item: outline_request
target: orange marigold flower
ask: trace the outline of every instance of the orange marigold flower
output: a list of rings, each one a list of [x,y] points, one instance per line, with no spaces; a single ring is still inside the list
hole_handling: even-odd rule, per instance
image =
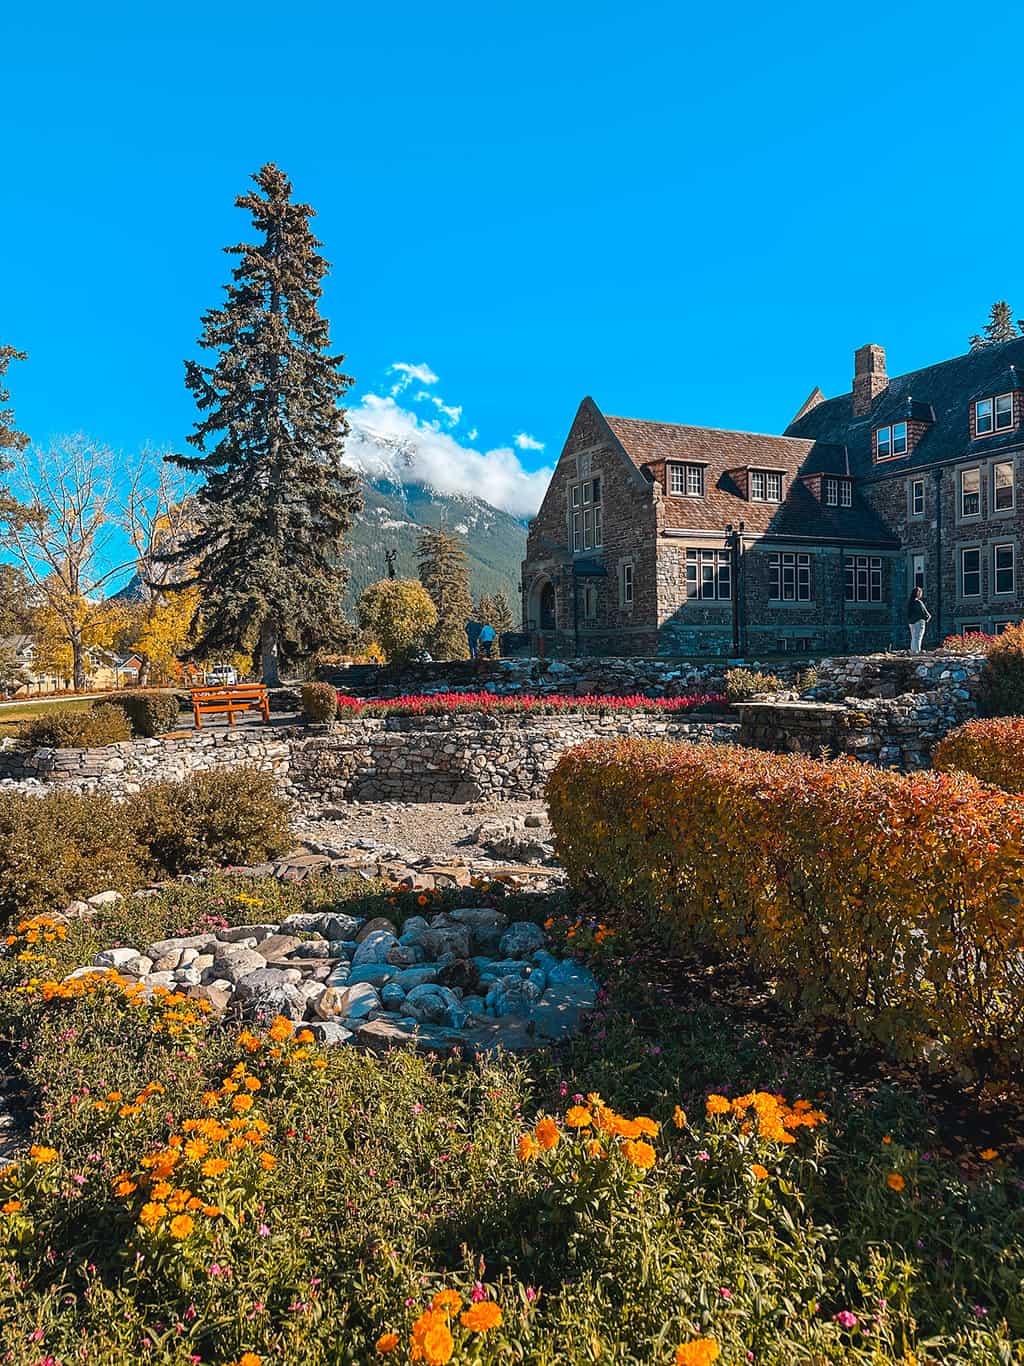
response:
[[[216,1177],[227,1171],[230,1165],[229,1160],[222,1158],[210,1158],[205,1161],[201,1168],[203,1175],[210,1177]]]
[[[118,1196],[125,1197],[133,1193],[137,1188],[136,1183],[128,1179],[122,1179],[117,1181],[114,1188],[115,1192]]]
[[[431,1302],[431,1309],[438,1312],[445,1311],[456,1312],[462,1307],[462,1298],[457,1291],[450,1289],[443,1289],[435,1294]]]
[[[294,1032],[294,1024],[284,1016],[277,1016],[273,1022],[268,1032],[271,1039],[276,1042],[283,1042],[291,1037]]]
[[[524,1134],[518,1141],[516,1152],[519,1160],[525,1163],[535,1158],[539,1150],[539,1148],[532,1134]]]
[[[687,1126],[687,1117],[685,1111],[677,1104],[674,1109],[673,1116],[673,1123],[676,1128],[681,1130]]]
[[[212,1205],[204,1205],[202,1209],[204,1216],[211,1218],[215,1218],[220,1216],[222,1211],[218,1206],[210,1204]]]
[[[251,1096],[246,1094],[238,1094],[233,1097],[231,1104],[233,1109],[238,1112],[244,1112],[248,1110],[252,1107],[253,1101]]]
[[[175,1239],[182,1240],[188,1237],[194,1229],[194,1221],[190,1215],[186,1214],[180,1214],[171,1220],[169,1227],[171,1234]]]
[[[29,1152],[30,1156],[34,1162],[40,1165],[46,1165],[51,1163],[58,1158],[58,1154],[57,1150],[46,1146],[38,1145],[31,1145]]]
[[[716,1361],[720,1353],[719,1346],[714,1338],[698,1338],[676,1348],[675,1361],[676,1366],[709,1366]]]
[[[375,1346],[378,1353],[382,1355],[391,1353],[398,1348],[400,1339],[398,1334],[394,1332],[388,1332],[381,1335],[377,1340]]]
[[[261,1082],[255,1077],[250,1076],[245,1079],[244,1084],[247,1089],[254,1092],[261,1089]]]
[[[166,1214],[167,1210],[165,1204],[158,1202],[148,1202],[142,1206],[139,1216],[140,1222],[147,1227],[153,1227]]]
[[[568,1127],[578,1129],[590,1127],[592,1123],[592,1117],[589,1109],[581,1105],[573,1105],[566,1111],[565,1121]]]
[[[656,1163],[656,1154],[654,1148],[648,1143],[642,1140],[633,1141],[629,1140],[624,1143],[622,1150],[624,1155],[631,1164],[645,1170],[650,1170]]]
[[[750,1170],[757,1180],[766,1180],[769,1176],[769,1171],[761,1164],[755,1163],[751,1165]]]
[[[0,1208],[4,1214],[13,1214],[21,1211],[23,1207],[23,1201],[16,1199],[12,1199],[5,1202]]]
[[[501,1325],[503,1317],[502,1310],[494,1301],[483,1300],[474,1304],[461,1314],[461,1324],[472,1332],[483,1333]]]
[[[708,1096],[706,1103],[706,1108],[708,1115],[721,1115],[729,1113],[731,1108],[730,1103],[726,1097],[717,1094],[713,1094]]]
[[[269,1152],[262,1152],[260,1155],[260,1165],[264,1171],[271,1171],[277,1164],[277,1158]]]
[[[596,1138],[588,1141],[586,1145],[586,1149],[588,1157],[593,1158],[598,1158],[604,1156],[605,1151],[602,1142]]]
[[[889,1188],[895,1192],[902,1192],[906,1184],[904,1177],[899,1172],[890,1172],[886,1178],[886,1183]]]
[[[245,1352],[239,1359],[237,1366],[262,1366],[262,1359],[258,1354],[251,1352]]]
[[[985,1149],[980,1152],[981,1159],[987,1162],[995,1160],[998,1156],[998,1151],[995,1149],[990,1147]]]
[[[640,1134],[649,1137],[656,1137],[660,1131],[660,1125],[652,1119],[645,1116],[638,1116],[634,1122]]]
[[[545,1116],[535,1125],[534,1135],[541,1148],[545,1150],[550,1150],[557,1146],[560,1139],[560,1131],[552,1118]]]
[[[184,1152],[187,1158],[194,1161],[198,1161],[206,1155],[209,1150],[209,1144],[202,1138],[191,1139],[184,1145]]]
[[[893,1139],[888,1135],[884,1135],[881,1141],[885,1145],[891,1145]]]

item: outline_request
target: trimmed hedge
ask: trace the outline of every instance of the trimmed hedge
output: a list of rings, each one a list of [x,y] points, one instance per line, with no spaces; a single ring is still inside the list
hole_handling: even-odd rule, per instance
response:
[[[338,713],[338,697],[335,689],[331,684],[323,682],[311,682],[303,685],[301,689],[301,706],[304,719],[309,723],[323,724],[334,720]]]
[[[56,703],[51,712],[25,722],[17,730],[17,741],[23,748],[94,748],[127,741],[132,737],[126,713],[120,707],[103,702],[81,711],[63,711]]]
[[[736,748],[623,741],[591,743],[563,755],[548,784],[548,802],[559,854],[577,888],[597,884],[607,899],[634,917],[647,916],[684,948],[712,946],[776,979],[782,1000],[820,1019],[836,1020],[902,1058],[924,1058],[973,1076],[1013,1073],[1024,1061],[1024,802],[959,773],[927,772],[904,777],[844,759],[827,765],[801,756],[779,756]]]
[[[200,773],[180,782],[153,784],[131,799],[119,801],[107,795],[52,791],[43,796],[0,795],[0,920],[61,910],[69,901],[110,889],[126,893],[155,880],[216,865],[259,862],[288,848],[290,837],[287,802],[275,791],[271,777],[255,769],[234,769],[229,772]]]
[[[112,703],[126,713],[133,736],[154,737],[176,728],[180,717],[180,707],[177,695],[171,691],[140,690],[120,693]]]
[[[1000,718],[970,721],[948,733],[935,749],[932,761],[935,768],[942,771],[959,770],[1014,794],[1024,794],[1024,718]]]

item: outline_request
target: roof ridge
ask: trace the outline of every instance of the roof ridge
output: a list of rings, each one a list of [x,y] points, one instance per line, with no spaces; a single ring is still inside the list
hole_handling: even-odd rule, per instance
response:
[[[782,442],[801,444],[810,444],[837,445],[841,443],[819,442],[812,438],[794,437],[771,433],[732,428],[722,428],[691,423],[676,423],[653,419],[628,417],[608,414],[604,414],[607,421],[632,422],[677,429],[704,432],[715,432],[726,435],[737,435],[750,436]]]

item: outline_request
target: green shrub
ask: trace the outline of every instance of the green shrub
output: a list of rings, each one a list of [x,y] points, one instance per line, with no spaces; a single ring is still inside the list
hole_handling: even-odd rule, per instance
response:
[[[1024,625],[1009,626],[989,647],[982,677],[984,708],[989,715],[998,716],[1024,714]]]
[[[709,944],[777,981],[780,998],[814,1017],[835,1019],[901,1058],[927,1058],[976,1076],[1018,1071],[1024,1062],[1024,998],[1019,988],[1024,936],[1024,802],[957,772],[900,776],[848,760],[830,763],[735,748],[628,741],[589,744],[562,756],[548,784],[548,803],[560,858],[578,888],[590,882],[632,916],[647,915],[684,948]]]
[[[333,686],[324,682],[311,682],[303,685],[301,691],[301,706],[304,719],[309,723],[323,724],[335,719],[338,711],[337,692]]]
[[[1011,793],[1024,794],[1024,718],[998,718],[971,721],[950,732],[936,747],[932,760],[934,768],[943,771],[959,770]]]
[[[178,724],[180,713],[178,698],[174,692],[155,690],[139,690],[119,694],[114,704],[126,713],[133,734],[137,736],[154,737],[174,729]]]
[[[285,851],[290,845],[290,825],[287,802],[278,794],[271,776],[256,769],[235,769],[197,774],[179,782],[158,783],[144,789],[134,803],[139,842],[146,847],[153,863],[171,875],[202,869],[218,863],[239,864],[258,862]]]
[[[127,806],[103,794],[83,795],[55,790],[41,797],[7,795],[0,797],[0,919],[11,919],[18,915],[60,910],[73,899],[110,889],[128,892],[146,882],[150,875],[148,852],[137,841],[134,816]]]
[[[52,712],[25,722],[18,728],[17,737],[19,744],[28,749],[49,748],[92,748],[128,741],[131,737],[127,715],[121,708],[104,702],[82,711],[64,711],[55,706]]]
[[[757,694],[770,693],[781,690],[783,683],[778,677],[772,674],[740,668],[736,668],[726,671],[726,690],[728,701],[732,703],[744,701]]]

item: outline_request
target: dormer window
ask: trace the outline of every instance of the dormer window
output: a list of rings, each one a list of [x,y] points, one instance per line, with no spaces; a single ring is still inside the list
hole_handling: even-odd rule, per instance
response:
[[[783,476],[781,472],[757,470],[751,470],[750,475],[750,500],[761,502],[781,502],[783,494]]]
[[[1013,428],[1013,395],[1009,393],[975,401],[975,432],[978,437]]]
[[[704,493],[704,466],[697,464],[670,464],[668,468],[669,472],[669,493],[674,496],[702,497]]]
[[[850,480],[836,477],[826,477],[824,481],[824,500],[827,505],[848,508],[852,506],[852,484]]]
[[[880,461],[897,457],[906,453],[908,448],[908,430],[906,421],[876,429],[876,460]]]

